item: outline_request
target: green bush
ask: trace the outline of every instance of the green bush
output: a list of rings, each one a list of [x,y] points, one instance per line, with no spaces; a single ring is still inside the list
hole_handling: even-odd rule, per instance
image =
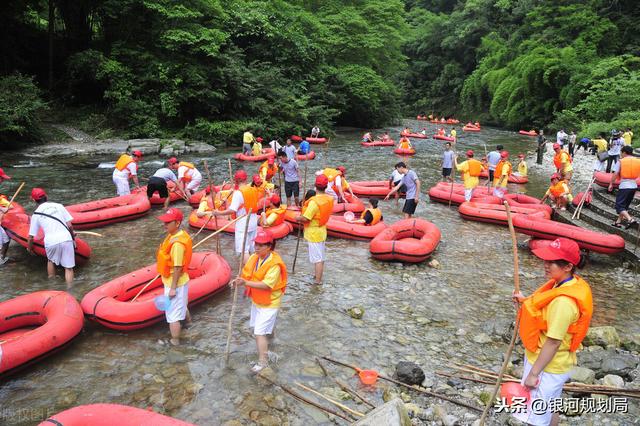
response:
[[[246,129],[250,129],[254,130],[260,128],[261,124],[255,122],[231,120],[225,121],[211,121],[203,119],[198,119],[194,125],[187,127],[184,131],[185,136],[192,139],[200,140],[209,144],[214,145],[224,144],[228,146],[231,145],[242,145],[242,136]]]
[[[0,77],[0,146],[5,147],[17,142],[38,140],[41,139],[37,124],[37,112],[46,106],[45,102],[41,99],[40,91],[34,83],[32,77],[26,76],[19,74]]]

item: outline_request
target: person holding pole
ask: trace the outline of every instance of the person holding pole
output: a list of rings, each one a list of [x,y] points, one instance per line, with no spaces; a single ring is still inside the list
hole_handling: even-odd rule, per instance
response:
[[[157,250],[157,271],[161,278],[164,285],[164,295],[170,299],[170,304],[164,313],[170,329],[171,336],[170,343],[175,346],[180,345],[181,321],[191,322],[191,318],[188,308],[188,288],[189,276],[187,272],[191,260],[193,248],[192,240],[188,233],[180,228],[183,218],[183,212],[176,208],[170,208],[162,215],[157,218],[163,222],[168,234]]]
[[[244,266],[239,277],[231,281],[230,286],[245,286],[247,295],[252,299],[250,319],[250,325],[253,329],[258,352],[258,362],[250,369],[254,373],[258,373],[267,367],[270,354],[268,350],[269,337],[273,335],[277,314],[281,305],[281,301],[287,285],[287,268],[281,257],[275,251],[275,242],[272,235],[267,231],[261,231],[256,234],[255,243],[256,252],[248,260]]]
[[[525,348],[524,369],[522,385],[531,389],[531,400],[540,399],[546,401],[546,411],[543,412],[526,407],[512,415],[519,420],[534,425],[557,425],[559,421],[559,412],[552,413],[548,402],[561,396],[563,385],[570,377],[571,370],[577,363],[576,352],[588,331],[593,312],[592,290],[587,282],[575,274],[575,269],[583,264],[578,243],[566,238],[558,238],[547,245],[533,249],[533,253],[544,261],[544,271],[549,280],[528,297],[524,297],[522,293],[514,291],[513,300],[521,305],[519,309],[519,333]]]

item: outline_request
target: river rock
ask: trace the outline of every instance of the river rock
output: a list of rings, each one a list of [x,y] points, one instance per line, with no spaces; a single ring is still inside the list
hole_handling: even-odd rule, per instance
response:
[[[412,424],[402,401],[398,397],[378,407],[371,411],[363,418],[354,423],[354,426],[377,426],[381,425],[390,426],[411,426]]]
[[[178,154],[174,152],[174,148],[170,146],[169,147],[165,147],[160,150],[160,156],[166,157],[170,157]]]
[[[624,381],[622,377],[615,375],[609,374],[604,376],[603,380],[603,384],[605,385],[614,387],[619,388],[624,388]]]
[[[513,328],[514,324],[513,320],[502,318],[492,318],[483,325],[483,331],[492,336],[499,336],[506,342],[510,342]]]
[[[412,385],[420,385],[425,379],[425,375],[422,369],[416,364],[411,362],[401,361],[396,366],[395,377],[400,381],[407,384]]]
[[[473,337],[473,341],[479,344],[483,344],[490,343],[492,340],[490,336],[485,333],[481,333]]]
[[[623,348],[629,351],[636,352],[640,352],[640,334],[634,334],[629,336],[625,336],[622,340],[621,344]]]
[[[434,409],[436,415],[441,421],[444,426],[454,426],[459,424],[459,419],[456,417],[447,413],[444,407],[440,405],[436,405]]]
[[[620,338],[615,328],[611,326],[603,326],[599,327],[593,327],[589,328],[588,332],[583,342],[584,346],[590,346],[595,345],[600,346],[605,348],[609,346],[616,347],[620,347]]]
[[[571,372],[570,377],[571,381],[588,384],[593,384],[595,380],[595,371],[588,368],[577,366]]]
[[[129,149],[130,152],[137,150],[141,151],[143,155],[155,154],[159,153],[161,148],[161,144],[160,139],[154,138],[148,139],[132,139],[128,141]]]
[[[428,266],[429,266],[436,269],[440,269],[441,267],[441,265],[439,261],[435,259],[433,259],[428,262]]]
[[[615,354],[604,350],[600,347],[595,347],[598,349],[593,351],[590,347],[588,350],[578,352],[578,365],[587,368],[594,370],[599,370],[602,364],[602,362],[605,356],[611,356]]]
[[[616,355],[603,359],[600,371],[597,374],[598,377],[602,377],[608,374],[618,375],[629,379],[629,373],[638,366],[638,362],[632,355],[620,354],[616,354]]]
[[[362,319],[363,316],[365,312],[364,307],[358,305],[347,309],[347,312],[351,318],[356,319]]]

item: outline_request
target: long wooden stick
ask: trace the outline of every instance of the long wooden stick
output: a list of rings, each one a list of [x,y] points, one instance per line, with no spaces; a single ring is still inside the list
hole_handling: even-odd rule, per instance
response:
[[[75,234],[86,235],[94,236],[99,237],[103,237],[103,235],[99,233],[90,231],[74,231]]]
[[[296,246],[293,263],[292,270],[292,274],[294,274],[297,261],[298,254],[301,237],[302,234],[303,224],[300,223],[299,226],[296,244]]]
[[[496,383],[490,398],[487,401],[484,410],[480,419],[480,426],[484,425],[487,416],[491,407],[495,403],[495,399],[500,387],[504,374],[511,359],[511,355],[515,344],[518,333],[520,318],[517,307],[516,312],[515,325],[509,346],[506,351],[501,369],[498,375]],[[513,251],[514,273],[514,285],[516,294],[520,292],[519,271],[519,264],[516,233],[515,235],[510,207],[507,201],[504,201],[504,205],[506,210],[508,223],[512,241]]]
[[[316,357],[315,359],[325,375],[326,376],[331,379],[344,391],[350,394],[365,404],[372,408],[375,408],[375,405],[370,402],[357,392],[340,380],[332,376],[325,367],[322,363],[319,358]]]
[[[233,182],[233,176],[232,171],[231,160],[229,157],[228,161],[228,165],[230,181]]]
[[[455,180],[455,173],[456,169],[455,164],[453,168],[452,166],[452,180],[451,184],[450,195],[449,199],[448,208],[451,208],[452,200],[452,196]],[[455,150],[454,152],[454,156],[456,156]]]
[[[228,323],[227,335],[227,339],[225,353],[225,366],[228,361],[230,352],[230,348],[232,327],[233,317],[234,317],[237,298],[237,287],[238,286],[234,285],[234,289],[231,312]],[[238,274],[238,278],[242,271],[244,258],[245,248],[248,230],[249,223],[251,219],[252,209],[249,210],[246,216],[245,214],[246,219],[240,258],[239,263]]]
[[[404,387],[411,389],[420,393],[444,400],[455,404],[461,406],[468,408],[472,410],[480,412],[482,410],[476,407],[443,395],[423,389],[414,385],[409,385],[386,376],[379,373],[379,378]],[[333,359],[327,356],[322,356],[322,358],[333,363],[352,369],[358,372],[362,370],[357,367],[344,362]]]
[[[210,238],[214,236],[223,231],[232,224],[239,220],[247,215],[241,216],[229,222],[219,229],[206,237],[198,243],[193,246],[192,250],[196,248],[206,241]],[[134,302],[144,291],[153,281],[160,277],[160,274],[157,274],[154,278],[147,283],[130,302]]]
[[[583,207],[589,194],[593,184],[594,183],[596,178],[593,176],[588,186],[586,191],[583,194],[582,198],[572,216],[572,219],[580,219],[580,215]]]
[[[209,188],[209,195],[213,211],[216,211],[214,196],[215,191],[211,176],[208,167],[207,161],[204,159],[204,165],[207,176]],[[217,228],[217,216],[212,214],[207,221],[198,232],[199,234],[209,222],[212,216],[216,219],[214,219],[216,230]],[[220,241],[219,234],[216,238],[216,252],[219,256],[220,252]],[[225,182],[224,180],[220,189],[221,190],[224,188]]]
[[[329,397],[299,382],[295,382],[295,386],[296,385],[303,389],[308,391],[322,399],[323,399],[333,404],[349,414],[359,417],[365,417],[364,413],[362,413],[336,401]]]
[[[303,186],[302,197],[300,198],[304,199],[305,197],[306,192],[307,174],[307,162],[305,161],[304,175]]]
[[[21,190],[25,184],[25,182],[22,182],[18,188],[13,195],[9,202],[7,206],[7,210],[8,209],[10,208],[12,203]]]

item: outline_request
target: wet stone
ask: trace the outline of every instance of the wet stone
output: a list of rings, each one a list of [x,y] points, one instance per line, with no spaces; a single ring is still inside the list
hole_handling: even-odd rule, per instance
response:
[[[481,333],[473,337],[473,341],[479,344],[483,344],[490,343],[492,340],[490,336],[489,336],[485,333]]]
[[[610,374],[603,377],[603,384],[605,385],[614,387],[619,388],[624,388],[624,381],[622,377],[616,375],[612,375]]]
[[[591,370],[591,369],[579,366],[576,366],[571,372],[570,380],[576,382],[588,384],[593,384],[595,380],[595,371]]]
[[[356,319],[361,319],[364,315],[365,311],[363,307],[358,305],[347,309],[347,312],[351,318]]]
[[[629,378],[628,377],[629,373],[638,366],[638,361],[633,356],[629,355],[618,354],[611,357],[606,357],[602,362],[601,368],[597,375],[597,376],[602,377],[607,374],[611,374]]]
[[[396,366],[395,377],[400,381],[407,384],[414,385],[412,384],[418,385],[422,383],[425,379],[425,375],[423,371],[417,364],[404,361],[400,361]]]
[[[620,338],[615,328],[611,326],[602,326],[600,327],[590,327],[586,336],[583,343],[586,346],[590,346],[595,345],[600,346],[605,348],[609,346],[618,347],[620,346]]]

